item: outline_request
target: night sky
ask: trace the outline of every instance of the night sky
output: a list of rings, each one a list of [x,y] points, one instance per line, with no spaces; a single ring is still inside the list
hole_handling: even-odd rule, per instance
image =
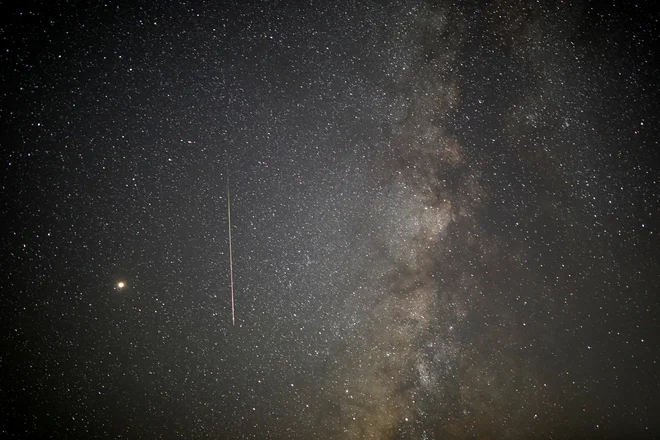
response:
[[[657,5],[621,2],[429,1],[310,2],[261,1],[221,2],[4,2],[0,8],[0,210],[2,229],[0,317],[0,438],[201,439],[330,439],[649,438],[660,436],[660,59],[660,14]],[[232,326],[227,192],[230,196],[236,324]]]

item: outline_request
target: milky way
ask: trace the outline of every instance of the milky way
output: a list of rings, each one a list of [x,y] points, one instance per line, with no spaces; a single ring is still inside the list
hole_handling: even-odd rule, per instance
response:
[[[503,1],[469,3],[419,0],[410,2],[307,3],[294,6],[246,1],[232,6],[195,2],[142,6],[105,2],[85,8],[69,5],[8,11],[11,22],[1,28],[3,192],[0,209],[6,224],[2,267],[5,288],[0,304],[1,341],[0,433],[9,438],[119,438],[396,439],[658,437],[658,383],[659,206],[657,7]]]

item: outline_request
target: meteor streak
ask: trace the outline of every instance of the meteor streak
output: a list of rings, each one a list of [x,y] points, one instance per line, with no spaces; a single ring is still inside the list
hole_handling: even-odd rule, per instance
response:
[[[229,176],[227,172],[227,208],[228,226],[229,248],[230,279],[231,299],[232,323],[233,327],[235,324],[235,314],[234,293],[233,270],[233,260],[232,245],[231,222],[230,199],[229,180]]]

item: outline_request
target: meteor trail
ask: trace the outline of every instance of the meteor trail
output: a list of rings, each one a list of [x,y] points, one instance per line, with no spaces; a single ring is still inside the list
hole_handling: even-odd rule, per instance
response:
[[[231,231],[231,220],[230,201],[229,178],[228,171],[227,173],[227,208],[228,226],[229,248],[230,277],[231,300],[232,322],[233,327],[235,324],[235,316],[234,293],[233,270],[232,238]]]

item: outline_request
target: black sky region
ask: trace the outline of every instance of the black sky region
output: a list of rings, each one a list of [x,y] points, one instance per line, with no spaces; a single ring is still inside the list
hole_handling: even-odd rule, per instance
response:
[[[389,1],[310,2],[261,1],[221,2],[2,2],[0,32],[0,174],[2,229],[0,324],[0,434],[1,438],[323,439],[650,438],[660,436],[659,366],[660,214],[658,7],[651,2]],[[237,325],[231,324],[227,198],[230,192]]]

